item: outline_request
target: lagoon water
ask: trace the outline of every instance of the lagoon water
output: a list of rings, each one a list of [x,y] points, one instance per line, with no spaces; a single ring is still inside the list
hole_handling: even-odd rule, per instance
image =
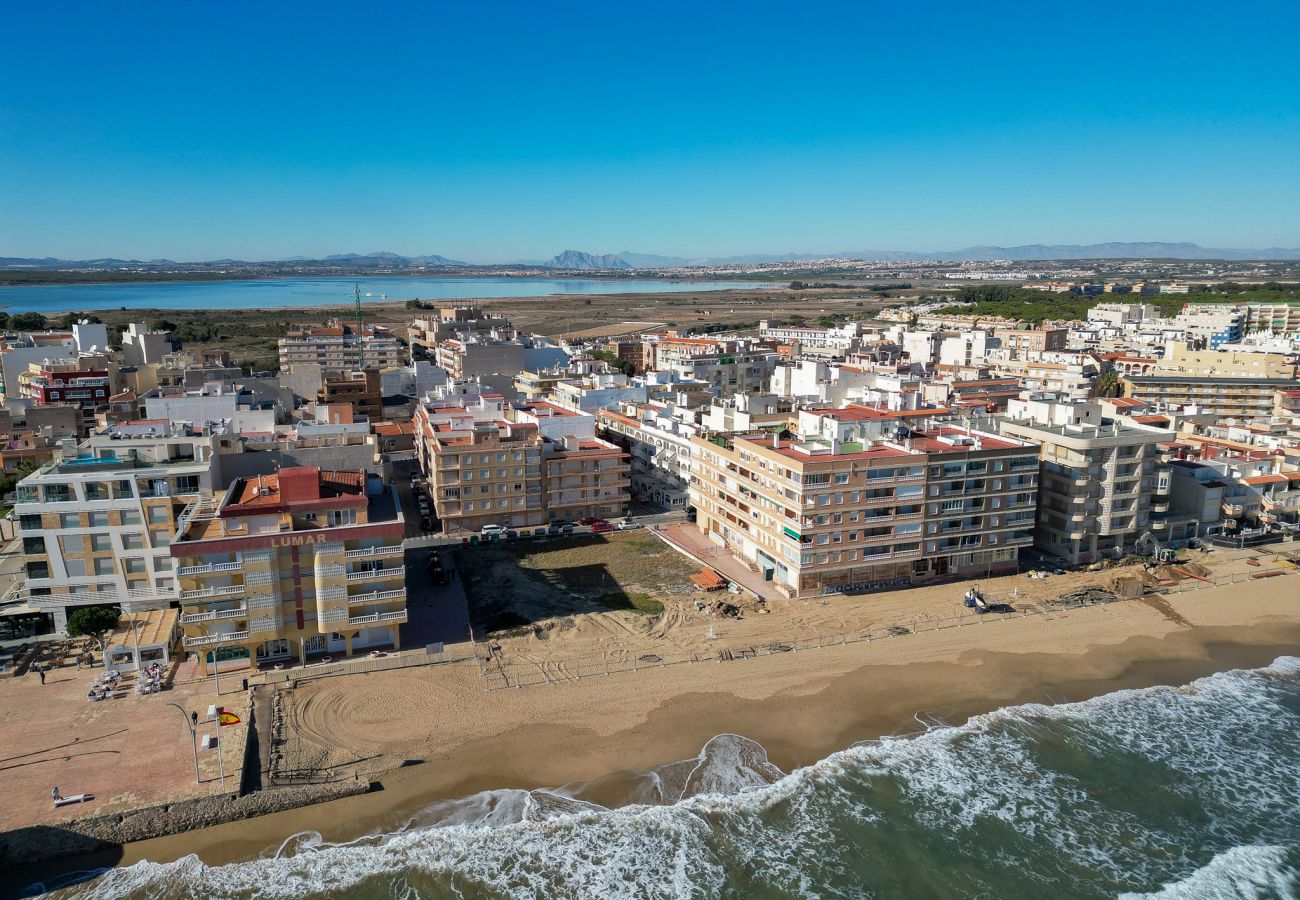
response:
[[[365,301],[387,299],[397,301],[416,299],[437,301],[513,297],[537,297],[561,295],[696,292],[735,289],[771,288],[771,284],[734,281],[675,281],[650,279],[436,278],[324,278],[49,285],[0,286],[0,306],[10,314],[31,311],[44,313],[128,308],[205,309],[297,307],[352,303],[354,284],[359,284]]]
[[[141,862],[61,890],[68,898],[549,898],[1024,897],[1293,898],[1300,891],[1300,658],[1282,657],[1266,668],[1219,673],[1182,687],[1123,690],[1074,704],[1009,706],[957,726],[935,725],[916,735],[856,745],[788,775],[769,763],[762,746],[735,735],[716,736],[692,759],[619,778],[614,791],[607,779],[544,791],[499,790],[435,804],[415,814],[403,827],[332,845],[313,833],[297,834],[256,860],[208,867],[193,855],[170,863]]]

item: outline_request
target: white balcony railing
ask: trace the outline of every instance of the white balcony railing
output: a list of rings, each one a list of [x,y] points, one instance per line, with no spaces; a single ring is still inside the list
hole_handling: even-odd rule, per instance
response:
[[[200,613],[183,614],[180,618],[181,624],[188,624],[225,619],[241,618],[247,615],[249,609],[242,605],[238,607],[224,610],[217,610]]]
[[[182,601],[196,599],[201,599],[213,597],[223,597],[239,595],[245,592],[245,585],[232,585],[187,591],[182,591],[179,596]]]
[[[176,571],[179,576],[207,574],[217,572],[235,571],[243,568],[242,560],[237,562],[218,563],[181,567]]]
[[[367,570],[351,572],[347,574],[347,581],[351,582],[375,579],[383,579],[399,577],[404,575],[405,571],[404,567],[393,567],[381,569]]]
[[[405,610],[382,613],[375,613],[355,617],[351,617],[347,620],[349,625],[357,626],[385,622],[392,622],[396,623],[405,622],[407,618],[407,613]]]
[[[391,602],[397,600],[404,600],[407,595],[406,589],[396,589],[398,590],[378,591],[346,597],[348,605],[382,602]]]
[[[343,555],[347,558],[367,558],[389,556],[398,556],[402,555],[404,551],[402,545],[393,545],[346,551]]]
[[[247,630],[233,632],[196,636],[184,638],[183,643],[186,648],[218,645],[224,643],[245,640],[250,636]]]

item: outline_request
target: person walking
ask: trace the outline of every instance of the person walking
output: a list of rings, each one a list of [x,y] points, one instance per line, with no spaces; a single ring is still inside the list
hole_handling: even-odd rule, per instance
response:
[[[43,686],[46,682],[46,677],[44,669],[38,668],[37,671],[41,683]]]
[[[52,801],[56,802],[64,799],[58,787],[56,786],[51,789]]]

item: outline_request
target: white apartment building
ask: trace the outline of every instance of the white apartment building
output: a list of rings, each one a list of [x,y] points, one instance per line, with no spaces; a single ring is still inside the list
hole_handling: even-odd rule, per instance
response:
[[[632,499],[673,509],[682,509],[688,505],[688,489],[692,472],[693,447],[692,438],[704,430],[689,419],[689,411],[664,406],[623,403],[616,409],[602,409],[596,414],[602,436],[621,447],[629,454],[631,462],[631,489]]]
[[[185,506],[200,498],[210,498],[220,482],[219,455],[215,452],[216,437],[210,429],[194,430],[160,421],[115,424],[95,434],[70,457],[44,465],[18,484],[15,511],[23,543],[29,604],[53,612],[56,629],[64,629],[68,608],[99,603],[125,603],[141,608],[166,606],[178,596],[169,548]]]
[[[1160,444],[1175,440],[1174,432],[1146,426],[1127,419],[1110,419],[1100,415],[1100,405],[1093,403],[1057,404],[1047,399],[1018,404],[1017,413],[1035,418],[1022,419],[1000,418],[995,421],[999,434],[1040,445],[1042,472],[1035,543],[1038,547],[1075,565],[1124,554],[1147,532],[1160,541],[1168,528],[1170,472],[1160,461]]]

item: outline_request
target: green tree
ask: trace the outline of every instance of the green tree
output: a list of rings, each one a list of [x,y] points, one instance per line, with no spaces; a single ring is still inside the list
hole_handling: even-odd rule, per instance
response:
[[[154,319],[149,324],[149,328],[154,331],[174,332],[178,326],[173,322],[166,319]]]
[[[117,627],[121,618],[120,609],[110,606],[86,606],[74,610],[68,617],[66,631],[72,637],[83,636],[92,637],[99,645],[102,656],[104,652],[107,635]]]

